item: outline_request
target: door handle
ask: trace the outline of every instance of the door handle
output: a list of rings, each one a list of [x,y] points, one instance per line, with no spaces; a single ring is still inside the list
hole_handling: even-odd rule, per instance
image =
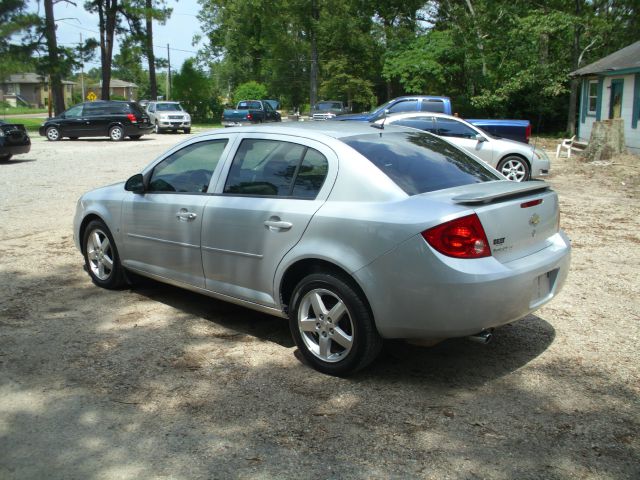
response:
[[[269,230],[274,231],[284,231],[288,230],[292,228],[293,224],[289,222],[283,221],[276,217],[277,218],[270,219],[264,222],[264,224]]]
[[[176,217],[181,221],[192,221],[196,219],[197,218],[197,214],[192,212],[188,212],[185,208],[182,209],[176,213]]]

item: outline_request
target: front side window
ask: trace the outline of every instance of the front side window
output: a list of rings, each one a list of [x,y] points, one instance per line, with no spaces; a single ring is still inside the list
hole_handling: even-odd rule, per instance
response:
[[[65,112],[65,118],[74,118],[81,117],[83,113],[83,105],[78,105],[71,108]]]
[[[207,191],[212,176],[226,146],[227,140],[221,140],[207,141],[191,144],[167,157],[155,166],[151,175],[147,189],[150,192],[171,192],[194,193],[203,193]]]
[[[246,195],[289,197],[311,199],[316,197],[326,177],[328,169],[328,163],[325,157],[318,151],[300,144],[275,140],[255,139],[244,139],[240,145],[232,163],[224,189],[224,193]]]
[[[449,143],[435,136],[417,132],[396,132],[360,135],[348,137],[342,140],[369,160],[399,186],[409,196],[469,184],[500,180],[500,178],[481,162],[474,159]]]
[[[432,133],[436,133],[436,126],[433,117],[412,117],[398,120],[392,123],[395,125],[399,125],[414,128]]]
[[[597,103],[598,81],[590,81],[588,85],[588,114],[596,115]]]
[[[436,118],[437,126],[437,134],[443,136],[469,139],[473,139],[477,136],[477,132],[468,126],[461,122],[456,120],[445,118]]]

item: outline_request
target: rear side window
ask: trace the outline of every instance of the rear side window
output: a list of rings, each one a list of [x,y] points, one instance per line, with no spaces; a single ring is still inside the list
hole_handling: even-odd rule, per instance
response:
[[[442,100],[434,99],[422,99],[420,110],[422,111],[440,113],[445,113],[444,103]]]
[[[401,119],[392,123],[398,125],[414,128],[432,133],[436,133],[436,127],[434,122],[433,117],[415,117],[411,118]]]
[[[346,143],[368,159],[409,195],[414,195],[468,184],[499,180],[498,176],[481,163],[442,139],[426,133],[393,132],[362,135],[341,139]]]
[[[318,151],[299,144],[275,140],[253,139],[244,139],[240,145],[232,163],[224,189],[224,193],[245,195],[289,197],[304,199],[315,199],[322,186],[327,175],[328,167],[327,159]]]

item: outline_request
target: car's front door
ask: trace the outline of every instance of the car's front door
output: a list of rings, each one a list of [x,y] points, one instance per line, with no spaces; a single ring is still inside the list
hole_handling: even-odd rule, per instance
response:
[[[277,266],[288,251],[298,243],[312,217],[324,202],[334,180],[337,162],[334,152],[318,142],[290,140],[287,136],[266,135],[254,139],[249,133],[241,142],[234,156],[226,179],[222,178],[216,190],[221,193],[212,197],[205,207],[202,240],[203,263],[207,289],[245,300],[268,306],[276,305],[273,282]]]
[[[85,136],[88,128],[88,121],[83,115],[84,105],[80,104],[73,107],[64,112],[64,117],[60,119],[60,128],[62,136],[77,137]]]
[[[210,197],[206,193],[228,143],[228,139],[214,139],[190,144],[171,153],[157,164],[148,175],[144,194],[133,193],[124,201],[122,225],[124,241],[121,254],[125,267],[200,287],[204,287],[204,279],[200,246],[204,207]]]
[[[493,150],[490,137],[477,131],[461,121],[450,118],[436,117],[436,133],[457,146],[477,156],[487,163],[492,164],[493,158]],[[478,135],[482,136],[482,140],[478,140]]]

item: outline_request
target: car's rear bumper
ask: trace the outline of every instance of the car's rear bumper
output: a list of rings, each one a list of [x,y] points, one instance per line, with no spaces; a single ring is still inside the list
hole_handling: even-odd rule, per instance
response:
[[[20,143],[16,144],[8,142],[0,142],[0,156],[10,155],[14,155],[26,153],[30,152],[31,143],[29,137],[26,140]]]
[[[469,260],[446,257],[432,250],[419,235],[409,240],[362,269],[355,274],[371,305],[378,330],[384,338],[447,338],[469,335],[517,320],[537,309],[560,292],[568,273],[570,258],[570,242],[563,232],[552,236],[546,248],[525,257],[503,264],[493,257]]]
[[[241,121],[235,121],[223,120],[221,124],[225,127],[234,127],[250,125],[253,123],[247,120]]]
[[[143,135],[152,133],[154,129],[154,126],[150,124],[133,124],[125,126],[125,135]]]

